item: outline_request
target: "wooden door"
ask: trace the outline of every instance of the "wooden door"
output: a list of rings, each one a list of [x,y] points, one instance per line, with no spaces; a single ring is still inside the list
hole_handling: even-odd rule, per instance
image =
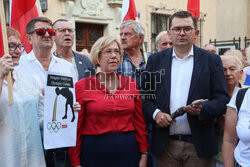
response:
[[[87,48],[90,53],[91,48],[96,41],[97,40],[101,37],[103,36],[103,25],[90,24],[80,23],[76,23],[76,51],[80,51],[85,48],[86,50]]]

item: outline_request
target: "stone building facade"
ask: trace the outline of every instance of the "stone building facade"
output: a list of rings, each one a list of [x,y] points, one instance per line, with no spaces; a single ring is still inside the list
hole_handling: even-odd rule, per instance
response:
[[[90,49],[93,44],[100,36],[107,35],[115,36],[119,39],[119,26],[121,23],[121,14],[122,0],[40,0],[43,10],[43,15],[49,18],[53,21],[60,18],[66,18],[72,23],[76,31],[76,42],[74,48],[78,51],[84,48]],[[243,39],[245,37],[250,38],[250,0],[200,0],[200,18],[198,21],[198,26],[200,30],[200,35],[195,44],[202,47],[211,40],[217,39],[217,41],[228,40],[232,40],[234,37]],[[186,10],[187,6],[187,0],[134,0],[139,17],[139,22],[146,28],[145,44],[147,51],[154,52],[155,48],[154,43],[156,35],[161,31],[167,29],[169,16],[175,12],[181,10]],[[243,40],[241,45],[243,49]]]

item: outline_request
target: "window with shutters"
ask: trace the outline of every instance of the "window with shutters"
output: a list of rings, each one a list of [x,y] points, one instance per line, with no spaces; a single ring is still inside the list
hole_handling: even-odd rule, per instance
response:
[[[162,31],[164,31],[168,29],[169,19],[170,16],[169,15],[159,14],[152,13],[151,16],[151,51],[154,52],[156,51],[155,44],[156,36]]]

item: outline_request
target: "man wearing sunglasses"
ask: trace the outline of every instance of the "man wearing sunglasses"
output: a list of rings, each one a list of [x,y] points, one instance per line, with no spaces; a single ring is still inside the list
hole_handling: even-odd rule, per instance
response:
[[[225,79],[221,60],[219,56],[199,48],[192,43],[199,36],[199,31],[197,28],[197,20],[192,14],[186,11],[180,11],[175,13],[170,17],[168,33],[173,43],[173,47],[157,53],[149,57],[144,76],[145,88],[143,85],[144,94],[150,94],[156,96],[145,96],[146,98],[143,102],[143,107],[144,115],[153,122],[152,150],[157,160],[157,167],[210,167],[212,164],[212,157],[217,154],[218,149],[215,131],[214,119],[219,116],[225,113],[227,104],[229,100],[227,92]],[[184,107],[185,114],[174,119],[170,115],[182,107]],[[157,71],[165,71],[160,74]]]
[[[94,74],[95,73],[95,69],[93,65],[89,59],[85,56],[77,53],[72,50],[73,42],[74,44],[75,31],[72,25],[68,20],[64,19],[58,19],[53,23],[53,27],[56,31],[56,35],[55,36],[54,41],[56,45],[56,50],[53,54],[58,57],[62,58],[68,61],[73,65],[77,75],[78,80],[82,79],[83,78],[88,77]]]
[[[33,50],[28,54],[21,56],[19,65],[17,69],[27,73],[30,73],[35,75],[41,89],[44,89],[47,81],[46,75],[46,71],[56,72],[63,73],[67,74],[73,77],[74,84],[77,80],[74,68],[71,63],[65,60],[59,58],[53,55],[51,51],[54,42],[54,38],[57,32],[52,28],[52,21],[45,17],[38,17],[33,19],[27,24],[26,29],[27,38],[29,42],[32,46]],[[45,155],[46,161],[47,166],[51,167],[58,166],[56,167],[66,166],[70,166],[69,159],[67,155],[67,148],[58,148],[60,149],[47,150]],[[39,120],[40,126],[41,132],[43,128],[43,111],[38,113]]]

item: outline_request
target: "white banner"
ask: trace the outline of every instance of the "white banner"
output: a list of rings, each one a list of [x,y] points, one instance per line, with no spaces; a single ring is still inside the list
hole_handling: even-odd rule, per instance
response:
[[[73,111],[73,105],[75,102],[75,92],[73,78],[65,74],[56,73],[52,72],[47,72],[47,83],[45,89],[44,115],[44,128],[43,126],[44,134],[44,148],[47,149],[76,146],[76,137],[77,127],[78,113]]]

